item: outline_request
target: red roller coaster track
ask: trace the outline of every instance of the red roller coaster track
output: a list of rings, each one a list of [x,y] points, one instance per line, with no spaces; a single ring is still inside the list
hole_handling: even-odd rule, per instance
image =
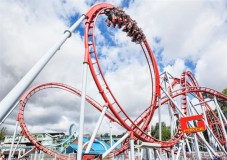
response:
[[[161,104],[169,103],[174,113],[177,113],[177,107],[170,101],[172,100],[161,92],[162,87],[160,83],[160,77],[157,63],[151,48],[148,43],[145,36],[134,20],[122,10],[113,6],[113,5],[105,3],[101,3],[93,6],[86,14],[85,33],[84,32],[85,53],[84,62],[88,64],[95,83],[102,97],[110,110],[106,115],[109,119],[121,125],[135,136],[136,141],[138,139],[142,141],[159,144],[161,148],[166,148],[166,150],[174,145],[184,138],[184,134],[179,125],[175,134],[169,141],[161,141],[153,137],[147,133],[149,126],[155,111],[159,107],[158,100],[160,100]],[[130,37],[133,43],[140,45],[147,61],[149,69],[151,84],[151,88],[152,93],[150,103],[147,109],[134,121],[130,118],[124,110],[124,107],[118,102],[105,78],[105,76],[100,64],[95,42],[95,31],[96,19],[101,15],[106,15],[107,17],[106,23],[108,27],[112,26],[113,27],[124,28],[121,30],[127,34]],[[220,100],[227,101],[227,97],[224,95],[214,90],[208,88],[200,87],[191,72],[183,72],[180,78],[174,78],[172,83],[168,89],[168,92],[172,99],[181,96],[181,106],[180,108],[185,116],[188,115],[188,103],[187,98],[190,94],[201,101],[205,101],[203,94],[205,93],[214,96]],[[54,151],[43,146],[32,137],[27,128],[24,119],[24,111],[26,103],[31,96],[40,90],[48,88],[59,88],[71,92],[77,96],[81,95],[80,91],[66,85],[58,83],[49,83],[45,84],[39,85],[28,90],[22,97],[20,101],[20,106],[18,115],[18,119],[24,135],[39,149],[46,153],[63,160],[68,158],[67,156],[59,154]],[[218,118],[208,103],[204,103],[205,111],[209,126],[220,144],[224,146],[226,141],[222,127]],[[115,150],[112,154],[116,155],[128,149],[128,140],[126,140],[120,149]],[[96,102],[91,98],[87,96],[86,100],[101,112],[102,106]],[[179,118],[179,114],[173,114],[178,118]],[[175,89],[178,85],[180,89]],[[204,140],[200,139],[201,143]]]
[[[44,146],[34,138],[27,128],[24,115],[25,115],[24,110],[25,112],[25,107],[30,97],[31,97],[36,93],[42,90],[50,88],[55,88],[64,90],[69,92],[77,96],[81,96],[81,92],[80,91],[69,86],[61,83],[44,83],[46,84],[41,84],[37,86],[31,88],[27,91],[25,93],[21,98],[20,103],[18,115],[18,119],[20,126],[22,129],[22,134],[26,136],[34,145],[37,149],[42,150],[43,152],[56,157],[57,158],[64,160],[68,160],[68,156],[64,155],[54,151],[51,149]],[[88,96],[87,95],[85,100],[101,112],[103,107],[97,102],[90,97]],[[121,125],[113,115],[112,113],[108,112],[107,111],[106,115],[110,120],[119,124],[120,125]]]

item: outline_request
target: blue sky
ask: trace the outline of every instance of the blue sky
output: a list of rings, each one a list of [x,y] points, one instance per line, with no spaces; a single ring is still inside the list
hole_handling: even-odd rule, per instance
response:
[[[154,51],[159,66],[160,72],[167,71],[174,76],[179,77],[184,70],[191,70],[194,74],[201,86],[205,86],[221,91],[227,87],[226,78],[227,62],[227,29],[227,13],[225,0],[212,1],[202,0],[148,0],[138,1],[108,0],[106,1],[122,8],[134,19],[143,30],[149,43]],[[91,1],[67,0],[61,1],[51,0],[47,1],[43,0],[33,0],[35,1],[23,0],[19,1],[13,0],[10,1],[4,0],[0,2],[0,17],[2,22],[0,26],[0,50],[1,48],[0,60],[1,68],[0,99],[3,99],[5,96],[38,60],[62,35],[65,30],[94,4],[101,1]],[[148,105],[150,92],[150,84],[148,70],[144,57],[139,46],[131,42],[129,38],[121,31],[117,29],[108,28],[100,22],[96,29],[96,39],[102,66],[105,68],[105,74],[111,87],[119,100],[129,113],[132,107],[136,110],[130,116],[135,117],[140,113],[141,109]],[[84,52],[83,35],[83,30],[84,22],[75,32],[75,33],[48,64],[33,83],[32,85],[53,81],[65,83],[81,90],[82,78],[82,68]],[[60,115],[58,110],[54,110],[54,107],[59,107],[58,104],[53,104],[49,107],[45,108],[45,112],[52,112],[51,122],[44,125],[39,122],[40,114],[39,112],[43,111],[42,102],[49,104],[54,103],[53,99],[57,97],[60,99],[59,93],[53,93],[54,98],[46,99],[44,95],[39,98],[40,104],[31,103],[31,107],[35,108],[36,112],[28,111],[29,118],[36,118],[36,126],[31,127],[34,131],[38,131],[44,126],[47,130],[53,126],[60,131],[66,129],[70,124],[72,119],[78,121],[78,107],[73,115],[68,114],[73,105],[66,103],[74,98],[72,97],[64,97],[64,104],[70,108],[64,112],[67,115]],[[103,102],[89,73],[88,86],[88,94],[101,103]],[[95,125],[99,112],[88,107],[86,120],[91,126]],[[13,124],[15,120],[16,110],[7,123]],[[104,126],[108,126],[108,120],[105,120]],[[86,128],[88,133],[90,127]],[[104,21],[103,18],[98,21]]]

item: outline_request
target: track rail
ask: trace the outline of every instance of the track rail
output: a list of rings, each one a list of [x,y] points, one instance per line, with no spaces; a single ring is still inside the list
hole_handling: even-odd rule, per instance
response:
[[[36,149],[42,150],[43,152],[48,154],[59,159],[64,160],[68,160],[68,155],[61,154],[57,152],[46,146],[44,146],[39,142],[36,139],[29,131],[26,125],[24,117],[25,113],[24,113],[26,105],[29,99],[30,98],[36,93],[42,90],[50,88],[55,88],[64,90],[69,92],[77,96],[81,96],[81,92],[80,91],[69,86],[61,83],[47,83],[45,84],[41,84],[37,86],[31,88],[27,91],[25,93],[21,98],[20,101],[18,116],[18,120],[21,128],[22,129],[22,133],[25,137],[29,139],[32,144],[36,147]],[[103,107],[97,102],[90,97],[88,96],[87,95],[85,100],[101,112]],[[114,122],[119,123],[117,124],[121,125],[118,121],[113,115],[113,114],[107,111],[106,114],[107,117]],[[74,160],[74,158],[70,158],[72,159]]]
[[[145,142],[156,143],[160,145],[163,148],[167,149],[173,146],[184,138],[180,125],[174,135],[169,141],[161,141],[151,136],[147,132],[155,111],[158,107],[158,100],[160,99],[162,104],[169,102],[171,108],[176,115],[177,119],[181,117],[176,113],[176,108],[167,96],[161,93],[161,88],[159,72],[157,63],[152,50],[146,39],[146,37],[142,30],[132,18],[121,9],[107,3],[102,3],[92,6],[85,15],[86,17],[84,36],[85,52],[84,63],[88,63],[93,79],[103,99],[110,109],[106,114],[106,115],[110,120],[115,122],[124,127],[127,131],[131,132],[135,136],[135,140],[140,140]],[[110,86],[107,81],[103,70],[100,63],[99,54],[96,48],[95,37],[95,32],[96,20],[101,15],[105,15],[107,19],[106,20],[107,27],[117,27],[127,34],[127,36],[131,38],[132,43],[135,43],[141,46],[141,49],[146,59],[149,70],[151,84],[150,89],[152,92],[150,96],[150,103],[145,111],[142,112],[136,120],[132,120],[125,111],[123,106],[119,103],[112,91]],[[223,101],[227,101],[227,97],[217,91],[203,87],[199,87],[199,85],[191,72],[187,71],[188,72],[183,72],[180,78],[174,78],[172,83],[168,90],[170,97],[175,98],[181,95],[181,109],[184,115],[188,115],[188,103],[187,98],[190,94],[196,97],[201,101],[204,101],[204,93],[214,96]],[[30,97],[34,95],[38,91],[49,88],[56,88],[65,90],[81,97],[80,91],[61,83],[48,83],[46,84],[42,84],[31,88],[21,97],[18,118],[18,119],[24,135],[35,145],[35,147],[50,155],[55,156],[59,159],[64,160],[68,159],[68,156],[60,154],[43,146],[29,133],[24,120],[24,112],[26,104]],[[224,133],[218,118],[207,102],[204,106],[209,126],[212,130],[215,136],[222,145],[226,144],[226,140],[223,135]],[[85,100],[101,112],[102,106],[95,101],[90,97],[87,96]],[[112,152],[115,156],[128,149],[128,139],[126,139],[121,148]],[[180,86],[180,89],[174,90],[175,86]]]

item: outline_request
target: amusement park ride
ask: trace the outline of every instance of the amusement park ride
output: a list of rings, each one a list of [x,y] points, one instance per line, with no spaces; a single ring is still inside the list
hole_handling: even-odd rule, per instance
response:
[[[30,70],[23,78],[0,103],[0,123],[2,124],[15,107],[19,104],[19,111],[18,113],[15,134],[19,123],[23,135],[28,138],[35,148],[60,160],[75,159],[80,160],[86,156],[92,158],[89,154],[91,147],[104,116],[108,117],[112,121],[124,127],[127,131],[118,141],[102,154],[102,158],[118,156],[125,152],[129,152],[130,159],[135,160],[135,150],[140,151],[146,148],[153,153],[153,158],[150,153],[150,159],[179,159],[181,156],[184,159],[213,159],[217,157],[222,158],[227,158],[227,133],[226,135],[227,120],[220,107],[227,100],[226,96],[210,88],[200,87],[191,72],[187,71],[182,73],[180,77],[173,77],[167,72],[160,74],[157,63],[151,48],[147,41],[143,31],[131,17],[122,10],[106,3],[100,3],[91,7],[87,13],[83,15],[65,32],[63,36]],[[107,81],[103,70],[100,64],[95,42],[95,30],[96,20],[101,15],[106,15],[106,22],[107,26],[121,29],[130,37],[132,42],[140,45],[146,59],[149,69],[152,95],[149,106],[134,120],[126,113],[123,106],[118,102]],[[59,153],[46,146],[43,145],[34,138],[27,128],[24,118],[24,111],[29,98],[41,90],[49,88],[56,88],[65,90],[81,97],[80,115],[80,119],[78,141],[78,148],[76,157],[69,157],[65,154]],[[83,79],[82,92],[65,84],[59,83],[48,83],[35,86],[27,90],[32,82],[63,44],[73,33],[73,32],[83,20],[86,20],[85,25],[84,37],[85,51],[83,67]],[[97,125],[87,146],[86,150],[83,150],[84,112],[85,100],[101,112]],[[94,81],[105,103],[103,106],[90,97],[86,95],[87,75],[88,66],[90,70]],[[170,128],[171,139],[162,142],[161,135],[161,115],[160,108],[166,105],[171,119]],[[150,133],[150,127],[152,119],[156,110],[159,112],[159,139],[154,138]],[[198,104],[192,103],[192,99],[197,99]],[[120,148],[115,147],[121,144]]]

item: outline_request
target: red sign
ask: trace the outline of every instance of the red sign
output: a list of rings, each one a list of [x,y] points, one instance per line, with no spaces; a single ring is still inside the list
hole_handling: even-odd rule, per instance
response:
[[[203,115],[194,115],[196,116],[192,116],[180,118],[180,122],[182,130],[185,133],[191,133],[202,132],[206,130],[206,128],[205,124],[203,120]],[[191,121],[196,121],[195,120],[197,121],[197,125],[193,128],[189,128],[188,124],[190,120]],[[193,122],[191,123],[195,124]]]

